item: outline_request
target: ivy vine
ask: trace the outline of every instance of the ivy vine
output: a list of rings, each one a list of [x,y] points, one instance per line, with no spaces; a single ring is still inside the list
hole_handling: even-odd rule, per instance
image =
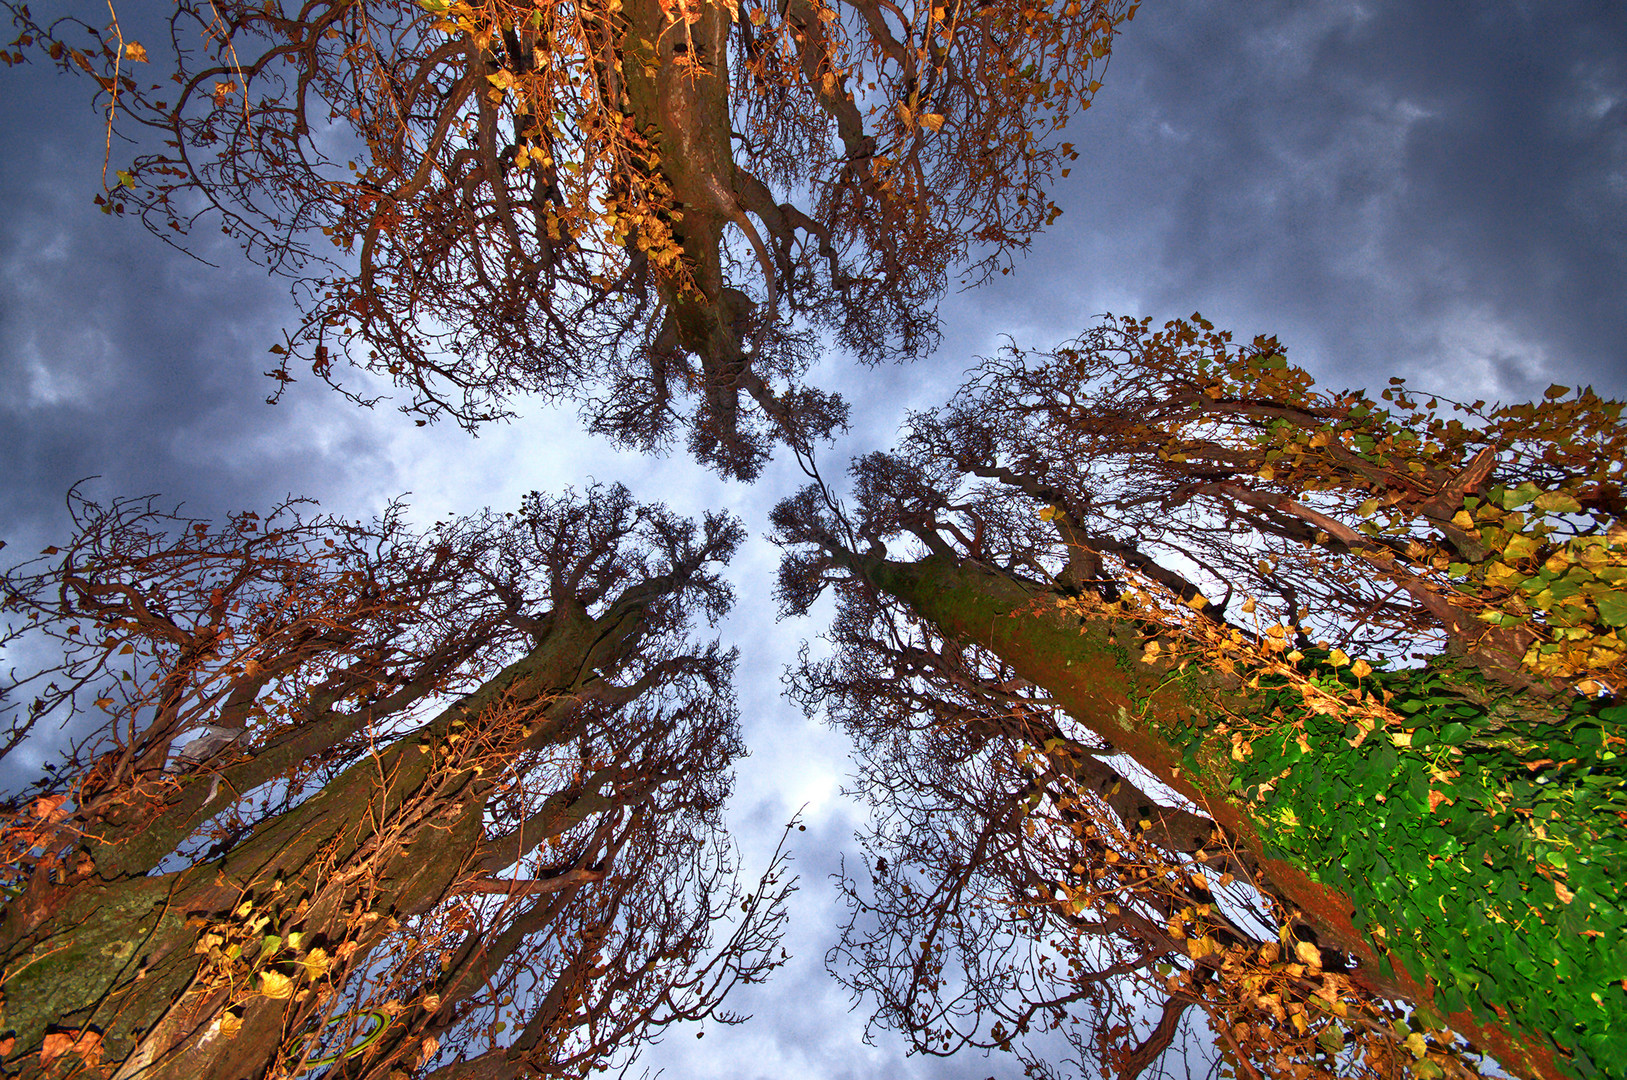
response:
[[[1358,675],[1320,654],[1301,663],[1312,680],[1379,693],[1413,727],[1366,732],[1339,716],[1310,713],[1286,678],[1261,679],[1261,714],[1294,717],[1293,724],[1253,739],[1251,750],[1234,764],[1232,786],[1249,801],[1270,855],[1294,862],[1318,881],[1349,896],[1388,970],[1392,959],[1433,984],[1436,1003],[1449,1012],[1467,1011],[1484,1024],[1510,1022],[1539,1043],[1551,1045],[1564,1069],[1582,1080],[1616,1074],[1627,1035],[1627,911],[1621,870],[1627,863],[1627,706],[1607,697],[1579,698],[1544,715],[1497,699],[1475,675],[1444,665]]]

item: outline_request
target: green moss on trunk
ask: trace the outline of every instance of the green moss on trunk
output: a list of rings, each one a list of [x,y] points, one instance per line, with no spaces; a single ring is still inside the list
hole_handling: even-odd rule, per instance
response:
[[[1600,756],[1624,726],[1614,713],[1567,721],[1580,735],[1564,736],[1572,771],[1546,791],[1534,753],[1512,753],[1504,721],[1481,725],[1503,731],[1500,751],[1489,744],[1462,766],[1451,810],[1429,795],[1445,740],[1462,742],[1484,710],[1430,673],[1399,673],[1387,678],[1426,687],[1425,737],[1401,752],[1385,732],[1361,741],[1341,718],[1308,715],[1300,697],[1281,684],[1249,690],[1200,667],[1141,662],[1136,625],[1099,618],[1083,625],[1047,586],[933,555],[918,562],[857,565],[858,572],[954,638],[990,649],[1025,678],[1049,690],[1074,718],[1203,807],[1254,857],[1268,889],[1303,911],[1324,941],[1352,951],[1374,990],[1440,1009],[1513,1072],[1529,1077],[1598,1076],[1627,1028],[1627,946],[1620,886],[1611,882],[1627,853],[1627,807],[1614,754]],[[1299,746],[1299,729],[1255,741],[1256,752],[1237,761],[1207,720],[1221,712],[1269,717],[1276,710],[1306,724],[1310,753]],[[1567,903],[1552,884],[1556,846],[1590,867],[1588,892]],[[1531,732],[1524,749],[1559,746],[1557,728]],[[1522,951],[1518,934],[1536,931],[1555,947]],[[1572,810],[1549,817],[1562,802]]]

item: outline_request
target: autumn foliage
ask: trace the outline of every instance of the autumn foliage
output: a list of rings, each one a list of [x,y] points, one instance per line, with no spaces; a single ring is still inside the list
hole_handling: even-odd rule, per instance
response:
[[[100,205],[184,246],[217,227],[292,285],[300,316],[272,351],[273,400],[305,370],[369,405],[391,384],[420,426],[443,416],[471,429],[516,414],[522,396],[575,403],[592,429],[648,453],[682,442],[707,467],[750,481],[783,443],[815,482],[773,511],[782,610],[801,615],[834,589],[830,648],[789,673],[790,695],[854,739],[859,793],[872,811],[830,968],[920,1053],[1011,1052],[1029,1076],[1143,1075],[1201,1040],[1224,1077],[1474,1077],[1488,1055],[1522,1078],[1612,1076],[1627,1008],[1627,830],[1627,476],[1623,403],[1555,384],[1533,403],[1454,402],[1393,380],[1380,393],[1320,388],[1269,335],[1241,343],[1204,320],[1105,319],[1057,348],[985,357],[946,406],[911,416],[896,449],[855,460],[846,504],[818,473],[816,448],[847,422],[847,404],[804,378],[827,340],[866,364],[930,352],[943,290],[1001,272],[1060,211],[1047,192],[1079,154],[1061,132],[1089,104],[1134,0],[569,0],[179,1],[162,58],[123,33],[7,3],[21,34],[0,60],[39,56],[96,82],[110,149]],[[746,890],[720,821],[739,745],[730,653],[700,634],[733,600],[720,573],[745,531],[723,514],[693,522],[600,486],[415,530],[401,506],[366,524],[320,515],[299,502],[215,524],[161,511],[152,500],[70,498],[73,537],[4,576],[7,754],[45,756],[44,776],[0,805],[0,1054],[10,1075],[499,1079],[618,1070],[672,1022],[717,1017],[729,990],[773,971],[788,884],[782,856]]]
[[[1242,1043],[1235,1030],[1266,973],[1226,944],[1232,910],[1220,903],[1222,935],[1177,961],[1116,913],[1162,910],[1131,888],[1086,894],[1092,933],[1116,935],[1121,945],[1063,973],[1054,954],[1082,929],[1046,909],[1078,898],[1077,867],[1092,865],[1078,835],[1037,869],[1029,850],[1078,797],[1033,773],[1067,776],[1079,757],[1124,754],[1215,822],[1213,845],[1160,843],[1166,882],[1229,852],[1270,913],[1255,929],[1288,929],[1334,951],[1378,1018],[1383,999],[1410,999],[1421,1022],[1392,1031],[1416,1076],[1459,1069],[1457,1034],[1525,1075],[1603,1075],[1621,1016],[1620,887],[1610,870],[1627,848],[1622,828],[1621,606],[1627,531],[1621,516],[1622,404],[1555,386],[1542,403],[1490,407],[1423,397],[1396,383],[1380,397],[1320,391],[1270,337],[1239,347],[1201,320],[1166,325],[1109,320],[1050,353],[1009,352],[982,363],[949,407],[912,417],[897,451],[857,459],[850,510],[821,481],[776,509],[783,604],[800,612],[833,584],[843,597],[833,636],[838,659],[805,669],[805,694],[871,745],[882,861],[928,874],[923,893],[886,885],[854,909],[884,930],[848,931],[849,977],[924,1048],[1001,1043],[987,1023],[1029,1030],[1071,992],[1093,1003],[1074,1042],[1080,1060],[1110,1052],[1099,1033],[1116,1030],[1124,1060],[1143,1060],[1173,1029],[1134,1027],[1136,994],[1101,989],[1161,962],[1177,968],[1151,997],[1177,1013],[1201,1002],[1217,1038],[1265,1073],[1316,1075],[1320,1032],[1290,1009]],[[1338,1019],[1360,1059],[1387,1076],[1383,1028]],[[1021,932],[991,933],[1001,910],[1032,919]],[[1014,982],[1003,949],[1041,965]],[[1201,960],[1231,955],[1209,991]],[[978,794],[949,790],[986,775]],[[1177,904],[1190,920],[1206,899]]]
[[[957,645],[902,609],[851,588],[839,600],[831,659],[802,665],[793,692],[812,710],[821,710],[856,739],[860,769],[856,791],[873,810],[863,844],[865,874],[854,869],[843,882],[850,918],[829,958],[834,974],[873,1005],[872,1026],[898,1030],[922,1053],[948,1056],[969,1048],[1012,1052],[1030,1077],[1152,1075],[1211,1041],[1216,1059],[1238,1077],[1395,1076],[1416,1060],[1430,1060],[1451,1076],[1478,1075],[1444,1024],[1412,1020],[1340,949],[1319,944],[1303,913],[1260,888],[1259,866],[1207,816],[1158,794],[1156,782],[986,649]]]
[[[985,497],[1042,502],[1074,574],[1089,574],[1091,554],[1122,555],[1214,618],[1237,614],[1279,642],[1319,640],[1371,658],[1421,658],[1443,649],[1462,654],[1499,684],[1550,693],[1620,687],[1627,655],[1627,506],[1622,495],[1627,448],[1620,403],[1554,385],[1542,402],[1487,406],[1410,390],[1397,378],[1375,399],[1363,391],[1323,391],[1267,336],[1240,346],[1202,320],[1163,327],[1128,319],[1103,323],[1050,353],[1013,350],[986,361],[950,409],[918,420],[902,453],[912,465],[930,456],[969,475],[1000,481]],[[1179,577],[1166,565],[1183,561],[1194,569]]]
[[[73,739],[32,789],[7,801],[0,827],[7,1068],[42,1077],[58,1057],[169,1076],[297,1076],[324,1062],[351,1076],[576,1076],[627,1060],[666,1023],[713,1015],[730,987],[770,972],[786,885],[778,862],[755,891],[742,895],[719,819],[739,745],[729,682],[734,656],[692,635],[693,620],[720,616],[731,599],[716,570],[741,538],[738,524],[721,516],[691,523],[616,489],[597,488],[413,531],[398,508],[368,525],[300,514],[298,505],[217,525],[160,512],[148,501],[74,502],[75,538],[5,578],[9,650],[63,660],[7,687],[23,728],[62,723]],[[736,913],[727,941],[713,943],[720,918]]]
[[[186,1],[171,18],[175,74],[156,82],[111,32],[71,41],[72,23],[41,25],[15,7],[25,43],[99,80],[116,129],[140,148],[103,197],[109,213],[137,212],[159,235],[178,243],[205,220],[236,237],[251,257],[292,278],[305,321],[279,346],[273,376],[286,382],[306,368],[337,386],[347,362],[387,377],[408,394],[402,408],[427,419],[446,414],[469,427],[506,415],[517,394],[573,399],[596,428],[642,450],[664,449],[681,430],[698,458],[743,479],[754,476],[774,439],[805,447],[844,422],[845,406],[800,378],[813,357],[813,331],[829,332],[866,362],[919,356],[935,341],[934,304],[953,274],[986,278],[1060,213],[1046,191],[1077,152],[1058,137],[1070,114],[1089,106],[1118,29],[1135,7],[1120,0],[1037,5],[1018,0],[973,4],[792,1],[600,0],[540,5],[502,0],[333,0],[303,5]]]

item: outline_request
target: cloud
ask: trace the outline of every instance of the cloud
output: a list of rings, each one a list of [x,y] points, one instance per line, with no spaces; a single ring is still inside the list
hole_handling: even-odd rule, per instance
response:
[[[267,406],[266,351],[293,312],[284,284],[243,263],[230,245],[201,245],[216,268],[161,244],[134,222],[104,217],[90,202],[97,176],[95,128],[84,117],[60,116],[61,102],[40,102],[32,113],[26,107],[11,115],[31,117],[40,129],[7,132],[11,145],[34,143],[37,153],[4,155],[0,183],[15,195],[0,227],[0,378],[9,389],[0,402],[8,437],[0,443],[0,466],[13,481],[0,496],[8,531],[59,529],[62,493],[74,482],[97,474],[105,479],[93,492],[126,494],[157,491],[206,515],[274,502],[293,491],[340,503],[388,473],[376,417],[360,413],[323,388],[299,385],[280,407]]]
[[[1236,8],[1192,1],[1146,6],[1121,38],[1096,106],[1069,127],[1084,156],[1054,196],[1067,212],[1018,270],[978,295],[976,312],[960,322],[962,340],[991,325],[1035,333],[1025,344],[1052,344],[1106,310],[1163,319],[1198,311],[1241,335],[1278,332],[1300,360],[1339,382],[1381,381],[1398,369],[1452,371],[1445,345],[1468,312],[1484,312],[1515,340],[1542,342],[1543,378],[1627,388],[1627,309],[1619,290],[1627,270],[1627,28],[1613,4],[1573,3],[1536,15],[1516,5],[1420,5],[1395,2],[1251,4],[1244,21]]]

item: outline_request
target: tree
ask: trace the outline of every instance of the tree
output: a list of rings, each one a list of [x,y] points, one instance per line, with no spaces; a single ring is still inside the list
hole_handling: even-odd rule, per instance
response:
[[[1100,740],[1203,809],[1258,873],[1263,889],[1302,914],[1315,943],[1350,953],[1357,982],[1430,1010],[1522,1076],[1601,1075],[1627,1012],[1620,886],[1608,870],[1624,852],[1622,659],[1627,539],[1619,490],[1627,456],[1619,403],[1553,386],[1542,404],[1451,406],[1463,419],[1396,384],[1377,402],[1360,392],[1319,393],[1269,337],[1240,348],[1200,319],[1154,331],[1144,322],[1108,322],[1054,352],[1032,356],[1013,350],[983,364],[950,408],[914,418],[899,450],[855,463],[856,507],[850,520],[820,484],[777,507],[782,602],[803,611],[830,581],[906,608],[948,642],[985,649]],[[913,546],[901,560],[887,552],[902,537]]]
[[[163,147],[141,150],[103,199],[107,212],[138,212],[160,236],[180,238],[201,218],[217,219],[256,258],[293,278],[306,321],[280,347],[275,377],[288,381],[296,361],[335,383],[339,358],[391,377],[411,394],[406,410],[474,425],[501,416],[519,392],[580,399],[595,428],[645,451],[665,448],[681,427],[698,458],[743,479],[756,475],[773,437],[801,447],[845,422],[841,401],[799,382],[815,348],[798,315],[868,360],[917,356],[934,341],[933,307],[951,272],[972,260],[967,280],[986,278],[1060,212],[1044,189],[1075,151],[1057,137],[1070,114],[1089,105],[1119,26],[1135,11],[1129,0],[1072,0],[1052,6],[1009,0],[965,5],[808,0],[590,0],[550,6],[503,0],[332,0],[296,6],[181,2],[170,24],[178,64],[172,83],[144,84],[133,73],[148,51],[110,32],[79,49],[62,23],[42,27],[14,6],[23,44],[45,45],[60,66],[96,75],[119,133],[157,134]]]
[[[5,578],[12,655],[60,654],[62,662],[11,683],[15,735],[59,718],[81,738],[4,812],[4,921],[0,926],[7,1069],[23,1077],[99,1068],[116,1076],[277,1077],[332,1063],[332,1076],[573,1077],[629,1058],[666,1023],[715,1015],[729,988],[772,971],[787,885],[778,858],[754,893],[742,896],[718,818],[739,746],[729,680],[735,656],[693,636],[695,617],[717,618],[732,599],[717,570],[742,538],[739,523],[720,515],[696,524],[612,488],[527,498],[517,513],[449,520],[418,534],[395,508],[370,526],[304,515],[293,505],[215,525],[157,511],[149,500],[98,505],[74,496],[75,539]],[[732,908],[742,908],[729,940],[713,946],[712,927]]]
[[[871,875],[844,878],[851,917],[829,959],[835,976],[875,1004],[871,1024],[899,1030],[918,1052],[949,1056],[967,1047],[1013,1051],[1032,1077],[1106,1074],[1129,1078],[1193,1055],[1200,1041],[1191,1021],[1202,1015],[1211,1045],[1237,1076],[1398,1076],[1416,1046],[1449,1076],[1479,1075],[1451,1036],[1415,1020],[1374,990],[1340,950],[1316,947],[1298,912],[1256,889],[1258,870],[1201,812],[1160,803],[1148,778],[1134,776],[1108,746],[987,650],[955,643],[864,589],[840,594],[830,657],[801,664],[793,688],[810,712],[822,710],[855,739],[859,794],[873,811],[864,844]]]

